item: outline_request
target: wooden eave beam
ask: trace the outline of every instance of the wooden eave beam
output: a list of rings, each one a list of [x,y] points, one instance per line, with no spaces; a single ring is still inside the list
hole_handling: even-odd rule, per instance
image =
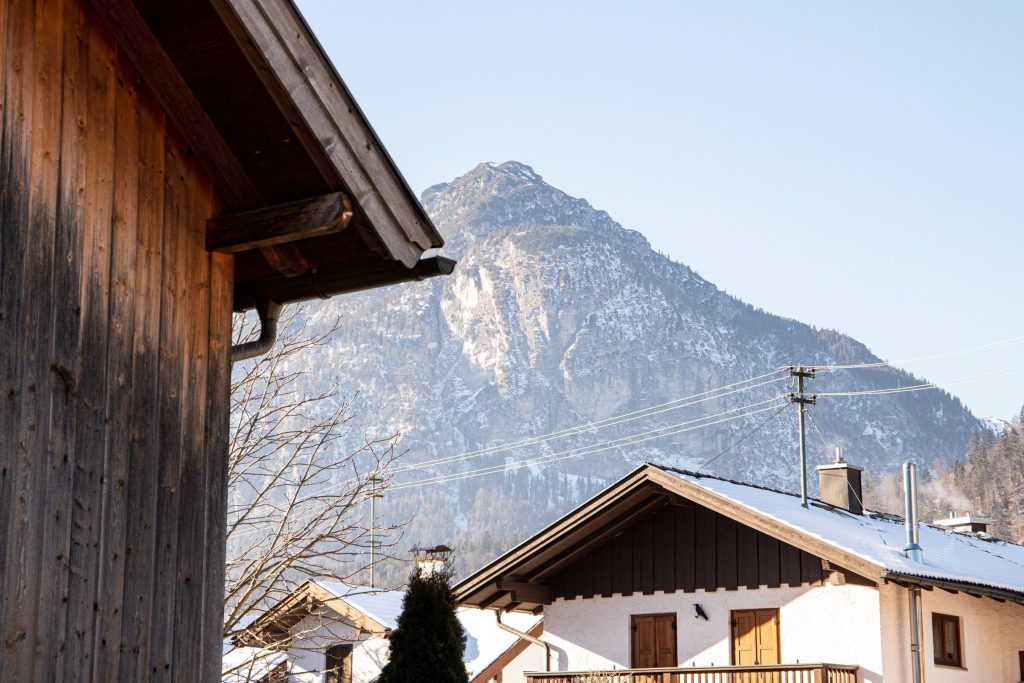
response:
[[[265,201],[247,173],[181,75],[155,35],[131,0],[92,0],[92,4],[161,106],[207,172],[225,203],[234,212],[264,205]],[[309,265],[293,245],[263,247],[262,253],[270,265],[286,276],[300,275],[308,270]]]
[[[234,253],[274,246],[343,231],[349,224],[353,215],[352,202],[344,192],[335,192],[320,196],[213,218],[207,220],[206,245],[208,251]]]
[[[389,257],[412,267],[426,249],[443,246],[441,238],[388,156],[360,110],[289,0],[212,0],[213,6],[318,167],[325,181],[335,190],[347,189],[374,228],[375,235]]]
[[[546,584],[503,579],[499,579],[496,583],[496,590],[508,592],[511,602],[541,604],[546,605],[551,603],[550,587]]]

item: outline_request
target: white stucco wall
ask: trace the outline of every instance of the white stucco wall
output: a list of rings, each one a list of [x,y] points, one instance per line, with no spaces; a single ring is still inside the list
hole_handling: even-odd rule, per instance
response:
[[[329,609],[322,614],[308,616],[292,628],[292,633],[299,636],[288,651],[290,676],[297,683],[322,683],[326,661],[325,650],[335,644],[349,642],[353,644],[353,683],[371,683],[379,674],[387,660],[389,643],[386,639],[366,634],[357,639],[354,626]]]
[[[882,649],[879,637],[880,607],[878,591],[871,587],[852,585],[819,587],[788,587],[727,591],[637,595],[587,599],[559,600],[545,608],[545,639],[554,646],[560,671],[628,668],[630,664],[630,616],[634,614],[676,612],[679,666],[724,666],[731,664],[731,610],[780,608],[780,654],[782,663],[823,662],[860,665],[860,681],[881,683]],[[694,604],[700,604],[709,617],[707,621],[695,618]]]
[[[922,592],[924,670],[926,683],[965,683],[970,682],[1015,683],[1020,680],[1018,653],[1024,650],[1024,606],[968,596],[961,593],[952,594],[937,589]],[[893,585],[885,585],[880,588],[881,600],[883,656],[886,683],[911,682],[910,665],[909,597],[906,589]],[[935,665],[931,626],[933,612],[959,616],[961,621],[961,640],[965,669]]]
[[[502,671],[502,683],[526,683],[525,671],[543,671],[545,667],[545,649],[537,644],[530,644],[524,651],[510,661]],[[491,683],[483,681],[473,683]],[[551,664],[554,665],[554,657]]]

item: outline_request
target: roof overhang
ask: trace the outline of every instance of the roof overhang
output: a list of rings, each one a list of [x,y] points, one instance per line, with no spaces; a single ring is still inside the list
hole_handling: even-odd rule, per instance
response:
[[[882,573],[883,579],[892,583],[905,586],[915,586],[929,590],[937,588],[953,593],[963,593],[976,597],[987,597],[1002,602],[1011,602],[1024,605],[1024,593],[960,581],[953,581],[892,571],[885,569]]]
[[[291,0],[90,0],[185,143],[196,156],[212,182],[223,211],[208,224],[208,249],[234,253],[235,293],[256,291],[274,301],[284,279],[362,266],[366,270],[359,288],[418,278],[398,276],[399,268],[444,275],[445,268],[422,267],[420,261],[425,251],[443,246],[443,241]],[[252,305],[236,301],[236,310]]]

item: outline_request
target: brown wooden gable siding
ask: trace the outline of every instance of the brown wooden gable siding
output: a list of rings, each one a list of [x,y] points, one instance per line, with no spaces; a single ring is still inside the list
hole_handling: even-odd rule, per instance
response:
[[[204,226],[216,206],[210,184],[88,5],[80,0],[0,0],[0,469],[0,680],[216,680],[220,669],[231,298],[231,257],[204,251]]]
[[[830,576],[819,558],[702,507],[665,504],[645,516],[613,539],[580,558],[551,577],[551,596],[569,599],[622,594],[706,590],[769,587],[784,585],[819,584]]]

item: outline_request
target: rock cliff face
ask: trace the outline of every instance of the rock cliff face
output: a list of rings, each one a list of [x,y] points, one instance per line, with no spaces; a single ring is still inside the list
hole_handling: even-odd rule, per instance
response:
[[[402,431],[406,465],[452,456],[619,416],[759,375],[792,363],[827,365],[878,361],[862,344],[846,336],[760,311],[721,291],[690,268],[655,252],[640,233],[623,228],[604,212],[549,185],[527,165],[482,164],[460,178],[427,189],[422,200],[449,243],[443,252],[460,260],[455,273],[446,278],[340,298],[307,309],[314,324],[342,314],[345,323],[337,339],[314,358],[303,358],[310,384],[340,380],[349,393],[359,391],[353,433]],[[695,404],[507,450],[493,451],[398,475],[397,482],[414,482],[444,475],[448,480],[388,494],[385,507],[394,518],[417,516],[407,535],[409,542],[447,542],[472,527],[476,539],[525,535],[645,460],[695,468],[725,450],[773,414],[774,410],[695,429],[693,420],[764,401],[790,390],[785,379]],[[809,426],[811,464],[829,459],[832,446],[841,445],[849,460],[878,473],[910,457],[925,461],[962,456],[977,421],[958,400],[940,391],[822,399],[810,410],[823,439]],[[710,465],[716,474],[792,489],[797,485],[796,417],[790,408]],[[808,384],[810,392],[865,390],[919,383],[914,377],[893,369],[825,371]],[[518,467],[521,461],[632,437],[645,440],[576,457]],[[647,439],[652,430],[671,426],[669,435]],[[484,476],[472,474],[487,466],[495,469]]]

